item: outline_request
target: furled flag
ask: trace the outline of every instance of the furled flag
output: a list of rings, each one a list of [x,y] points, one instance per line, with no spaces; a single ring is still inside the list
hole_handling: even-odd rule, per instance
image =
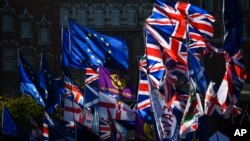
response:
[[[2,134],[11,136],[16,137],[20,136],[19,135],[18,127],[17,126],[13,119],[12,115],[11,114],[8,109],[9,108],[3,107],[2,116]]]
[[[165,96],[159,92],[159,90],[154,87],[152,83],[152,80],[149,79],[150,93],[150,97],[152,110],[154,114],[155,124],[157,129],[157,133],[160,140],[176,140],[178,136],[177,131],[178,130],[177,125],[177,121],[175,116],[173,113],[172,108],[168,106]]]
[[[191,77],[190,83],[192,84],[189,84],[194,86],[189,90],[192,91],[190,95],[187,103],[185,109],[182,119],[180,127],[180,134],[181,138],[186,138],[186,135],[187,133],[196,131],[198,128],[198,121],[199,117],[203,116],[204,114],[201,102],[200,97],[198,93],[196,93],[196,88],[194,83],[192,79]]]
[[[40,85],[43,85],[40,87],[43,87],[45,91],[45,96],[44,100],[46,105],[46,111],[50,114],[53,112],[58,105],[60,101],[61,91],[62,87],[56,82],[54,75],[46,59],[44,54],[42,52],[41,56],[40,69]]]
[[[135,121],[135,114],[131,108],[125,103],[121,101],[116,100],[114,97],[104,94],[101,92],[99,92],[99,111],[100,117],[108,118],[108,112],[107,110],[109,109],[111,113],[113,119],[117,120],[134,121]]]
[[[24,59],[20,53],[19,54],[19,67],[20,85],[20,89],[21,93],[27,94],[28,95],[32,97],[40,105],[45,107],[45,103],[41,95],[39,94],[44,94],[45,90],[40,86],[40,79],[38,74],[28,62]]]
[[[42,130],[43,141],[49,141],[49,126],[54,126],[54,123],[50,117],[47,112],[44,112],[43,117],[43,132]]]
[[[72,101],[73,102],[81,106],[85,105],[84,104],[84,95],[82,91],[76,83],[70,78],[66,76],[64,76],[64,94],[63,94],[65,98],[71,99]]]
[[[144,56],[140,59],[139,64],[139,84],[138,88],[137,97],[136,110],[141,118],[147,122],[153,122],[153,116],[151,108],[151,104],[149,94],[149,86],[147,76],[147,68],[146,70],[147,63],[146,56],[144,53]],[[139,122],[141,121],[137,121],[135,122]],[[137,117],[136,120],[138,119]]]
[[[102,91],[103,93],[107,93],[107,94],[112,96],[118,99],[124,98],[125,99],[131,99],[135,98],[135,93],[132,86],[130,85],[129,84],[126,80],[122,75],[115,72],[111,72],[111,71],[101,66],[99,66],[99,91]]]
[[[108,36],[97,32],[91,29],[76,23],[72,20],[69,20],[69,28],[70,44],[71,50],[77,49],[76,50],[80,53],[78,54],[85,56],[86,60],[86,61],[90,67],[95,68],[93,67],[104,66],[107,68],[126,70],[128,69],[128,54],[127,45],[125,41],[125,40],[115,37]]]
[[[62,56],[61,60],[62,66],[66,67],[70,67],[78,69],[83,69],[87,67],[87,62],[86,64],[85,56],[76,48],[71,48],[70,45],[69,32],[67,28],[62,28],[61,35],[62,33]]]

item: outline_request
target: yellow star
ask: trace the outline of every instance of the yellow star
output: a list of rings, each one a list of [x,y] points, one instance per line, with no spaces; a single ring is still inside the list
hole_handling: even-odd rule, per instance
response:
[[[88,33],[88,36],[91,37],[91,35],[92,34]]]
[[[113,52],[110,50],[108,50],[108,53],[111,54]]]

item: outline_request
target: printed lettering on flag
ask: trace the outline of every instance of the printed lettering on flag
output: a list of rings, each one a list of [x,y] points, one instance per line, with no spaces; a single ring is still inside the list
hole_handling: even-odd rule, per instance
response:
[[[105,93],[110,94],[118,99],[120,99],[120,96],[126,98],[131,99],[135,97],[133,93],[135,93],[134,92],[131,86],[129,86],[129,85],[124,77],[117,73],[114,73],[105,68],[100,66],[99,69],[99,90]]]

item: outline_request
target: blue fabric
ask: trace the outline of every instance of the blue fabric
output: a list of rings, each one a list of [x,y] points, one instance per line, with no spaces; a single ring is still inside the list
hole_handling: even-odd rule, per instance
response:
[[[11,114],[7,108],[5,107],[3,107],[3,115],[2,119],[3,117],[2,121],[3,119],[2,124],[2,134],[8,135],[16,137],[18,136],[18,131],[16,123],[15,123]]]
[[[113,37],[101,34],[91,29],[78,24],[71,20],[69,20],[69,29],[70,43],[71,51],[74,52],[74,50],[76,55],[74,57],[84,56],[85,58],[85,62],[88,66],[93,67],[104,66],[107,68],[126,70],[128,69],[128,53],[126,41],[117,37]]]
[[[34,98],[35,101],[42,106],[46,107],[45,106],[45,103],[41,95],[39,94],[44,94],[45,92],[43,88],[43,87],[40,86],[45,84],[40,84],[39,74],[35,71],[31,65],[19,54],[19,68],[20,86],[20,92],[24,94],[26,94]]]

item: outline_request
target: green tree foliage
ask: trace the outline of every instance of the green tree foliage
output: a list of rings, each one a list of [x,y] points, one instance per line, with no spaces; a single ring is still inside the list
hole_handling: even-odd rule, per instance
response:
[[[36,120],[36,121],[41,122],[43,116],[44,107],[42,107],[35,102],[31,97],[22,95],[24,96],[22,96],[11,98],[4,98],[4,101],[1,103],[8,108],[14,119],[16,123],[20,124],[21,126],[27,129],[29,128],[30,124],[30,119],[31,117]]]

